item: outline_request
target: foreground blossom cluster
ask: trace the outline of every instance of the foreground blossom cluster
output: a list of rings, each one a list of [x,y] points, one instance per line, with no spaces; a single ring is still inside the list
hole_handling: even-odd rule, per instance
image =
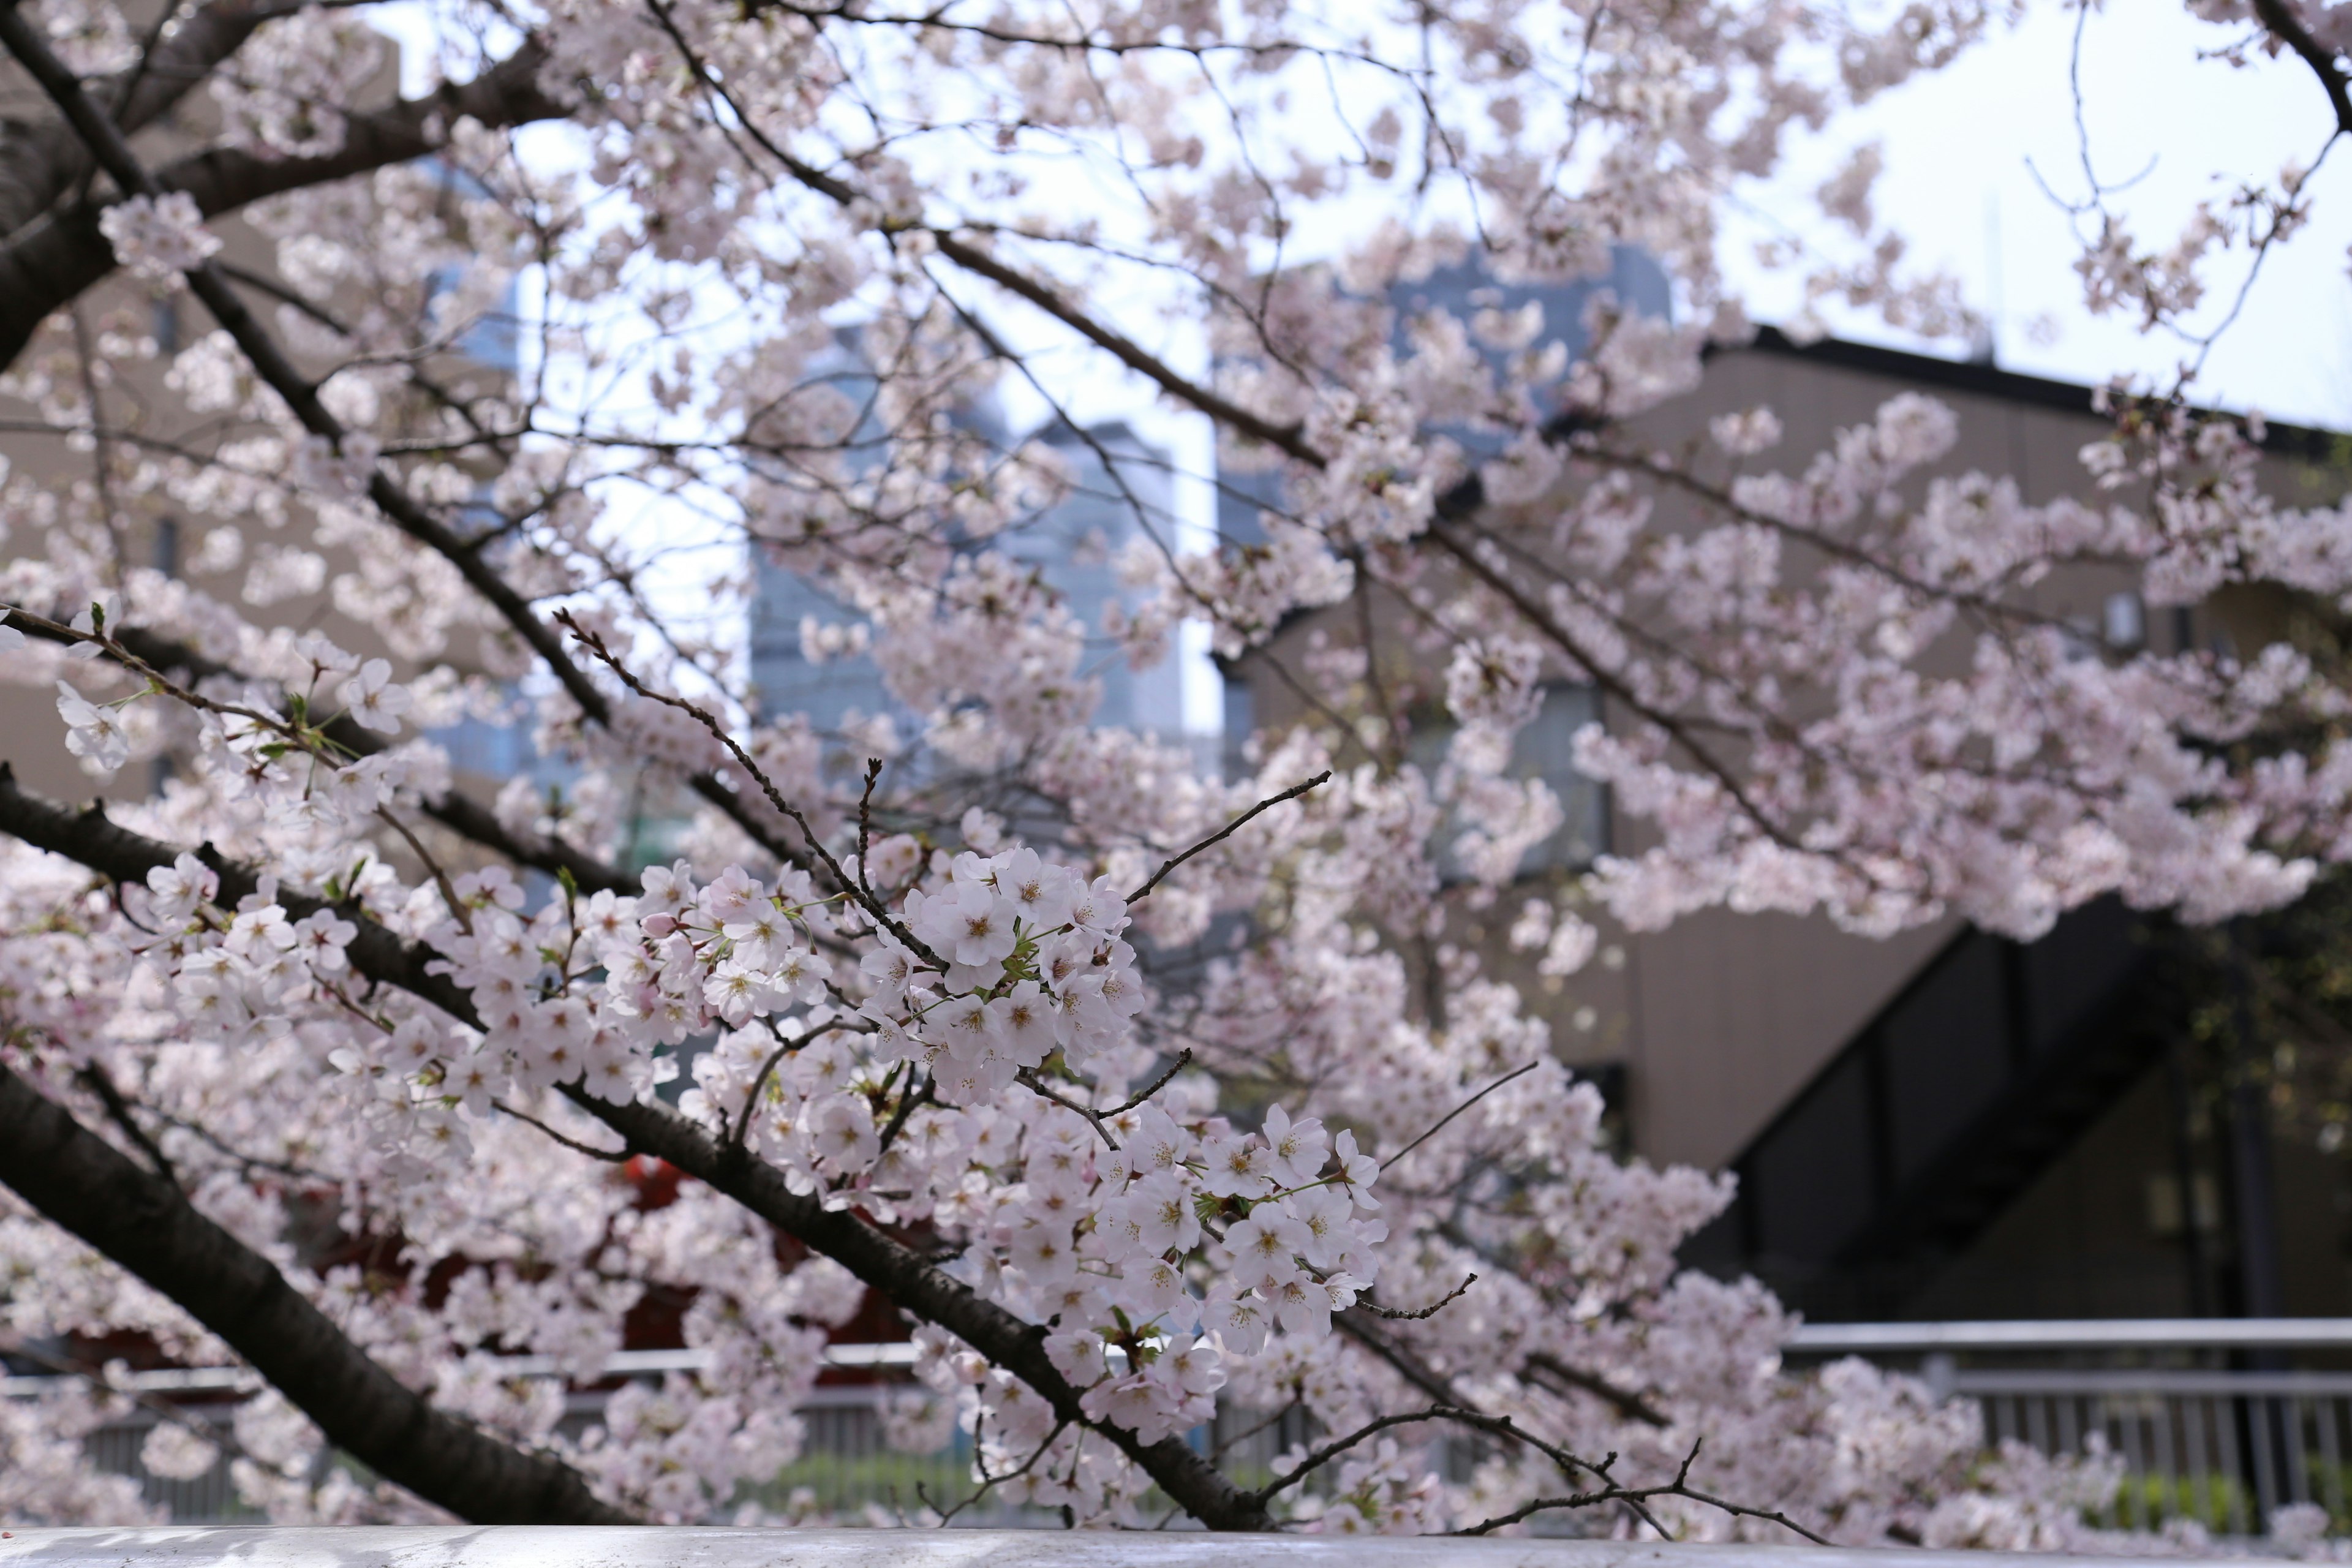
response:
[[[1784,1372],[1790,1317],[1762,1287],[1679,1269],[1675,1249],[1730,1202],[1729,1180],[1622,1157],[1544,1019],[1465,928],[1494,916],[1566,1002],[1609,936],[1715,906],[1812,913],[1876,934],[1956,914],[2022,936],[2102,893],[2204,921],[2279,905],[2352,852],[2347,698],[2323,650],[2210,636],[2221,603],[2352,603],[2352,512],[2335,496],[2280,497],[2259,422],[2199,414],[2182,386],[2111,388],[2070,500],[1955,468],[1956,416],[1912,393],[1802,451],[1769,407],[1685,417],[1708,351],[1749,330],[1719,266],[1728,211],[1843,110],[1956,59],[2002,21],[1982,4],[1421,4],[1409,27],[1347,5],[802,5],[779,0],[434,0],[430,49],[401,67],[348,6],[0,5],[0,41],[47,102],[0,127],[0,398],[37,456],[0,471],[0,675],[37,697],[44,731],[8,743],[111,793],[103,816],[0,775],[0,1347],[58,1381],[0,1405],[0,1515],[128,1523],[155,1510],[93,1460],[105,1422],[152,1419],[151,1475],[227,1474],[240,1499],[286,1523],[428,1518],[793,1521],[778,1490],[830,1340],[912,1337],[916,1379],[888,1392],[884,1429],[910,1452],[971,1443],[969,1496],[898,1500],[875,1523],[1012,1505],[1076,1523],[1412,1532],[1458,1529],[2086,1549],[2121,1475],[2111,1457],[1985,1453],[1974,1408],[1858,1363]],[[1001,416],[1024,399],[1076,430],[1111,377],[1216,432],[1219,483],[1249,494],[1263,540],[1204,551],[1115,463],[1095,482]],[[2089,307],[2187,334],[2221,261],[2290,236],[2306,196],[2293,170],[2154,247],[2113,213],[2074,267]],[[1945,334],[1968,314],[1873,218],[1866,148],[1819,190],[1832,241],[1767,247],[1807,300]],[[1192,746],[1100,721],[1110,661],[1150,667],[1191,636],[1261,677],[1300,712],[1205,768]],[[1513,770],[1517,741],[1564,685],[1597,694],[1575,755],[1643,846],[1570,882],[1523,875],[1565,817],[1559,784]],[[793,627],[808,669],[874,695],[848,710],[759,688],[735,635],[756,565],[789,569],[825,606]],[[109,1222],[134,1209],[317,1313],[301,1361],[239,1338],[196,1264],[163,1268]],[[2310,73],[2343,7],[2197,3],[2224,56]],[[2187,616],[2192,635],[2125,647],[2052,607],[2084,584]],[[93,1346],[228,1371],[235,1395],[211,1411],[138,1394]],[[1627,255],[1664,268],[1671,314],[1597,291],[1568,320],[1531,291],[1606,275]],[[1041,523],[1073,496],[1121,511],[1125,536],[1058,542]],[[358,1432],[310,1374],[326,1364],[401,1414]],[[613,1376],[619,1352],[694,1351],[698,1370]],[[1484,279],[1461,313],[1418,292],[1453,267]],[[1094,606],[1056,585],[1073,563],[1118,584]],[[2316,1556],[2336,1550],[2299,1513],[2273,1539]],[[2186,1523],[2132,1550],[2209,1551]],[[525,760],[485,781],[480,735]],[[73,1204],[101,1175],[136,1205]],[[464,1465],[398,1448],[421,1429]]]

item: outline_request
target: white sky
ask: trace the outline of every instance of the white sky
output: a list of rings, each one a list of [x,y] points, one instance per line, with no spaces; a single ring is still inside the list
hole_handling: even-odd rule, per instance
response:
[[[2062,195],[2079,198],[2084,187],[2068,76],[2073,16],[2045,0],[2027,21],[1942,72],[1920,79],[1832,128],[1841,148],[1876,137],[1887,160],[1876,204],[1883,219],[1912,237],[1914,260],[1943,267],[1964,280],[1971,305],[1998,316],[1998,360],[2009,368],[2086,383],[2126,370],[2168,379],[2186,351],[2170,336],[2140,336],[2126,321],[2094,318],[2082,309],[2067,217],[2037,185],[2028,160]],[[2119,0],[2088,20],[2080,76],[2095,166],[2110,184],[2153,169],[2117,199],[2143,248],[2168,248],[2198,199],[2221,200],[2248,178],[2273,181],[2288,160],[2309,163],[2331,124],[2324,97],[2307,69],[2291,58],[2239,68],[2197,57],[2235,33],[2194,23],[2176,1]],[[2352,281],[2347,278],[2347,242],[2352,242],[2352,147],[2337,147],[2313,183],[2314,222],[2270,258],[2243,312],[2216,346],[2197,384],[2200,402],[2263,411],[2281,419],[2352,428]],[[1837,160],[1815,156],[1789,195],[1810,191]],[[1800,198],[1774,202],[1775,215],[1817,232]],[[1897,344],[1885,326],[1839,322],[1840,333]],[[2212,273],[2233,290],[2245,268],[2242,249]],[[2057,326],[2056,341],[2037,347],[2026,329],[2039,316]],[[1751,309],[1761,321],[1774,318],[1762,297]]]

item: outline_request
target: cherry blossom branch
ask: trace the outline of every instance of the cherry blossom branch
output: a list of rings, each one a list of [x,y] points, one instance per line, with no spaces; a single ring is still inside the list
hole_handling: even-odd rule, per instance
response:
[[[783,1172],[741,1147],[729,1148],[710,1131],[664,1103],[602,1101],[577,1081],[559,1087],[570,1101],[621,1135],[626,1143],[696,1178],[837,1263],[914,1317],[944,1329],[1033,1388],[1065,1420],[1099,1432],[1154,1479],[1170,1497],[1212,1530],[1258,1531],[1272,1527],[1263,1507],[1174,1435],[1146,1445],[1133,1431],[1085,1415],[1078,1394],[1045,1354],[1043,1326],[1028,1323],[947,1274],[855,1212],[830,1207],[828,1194],[796,1192]],[[0,831],[90,868],[116,881],[143,881],[150,871],[173,866],[179,850],[110,822],[100,806],[78,813],[23,791],[0,761]],[[336,910],[356,931],[344,951],[354,973],[406,991],[470,1026],[482,1027],[469,996],[443,972],[440,957],[424,942],[405,942],[354,906]],[[231,906],[258,889],[256,874],[208,852],[202,857],[219,879],[219,900]],[[329,905],[280,889],[278,902],[296,922]]]
[[[688,714],[719,741],[758,786],[772,807],[797,826],[805,842],[838,889],[855,898],[866,913],[910,950],[944,974],[950,965],[891,913],[882,901],[848,875],[799,808],[786,798],[767,773],[714,715],[692,701],[648,688],[607,647],[599,635],[582,626],[568,610],[559,611],[555,618],[635,694]],[[793,857],[793,863],[805,865],[803,858]]]
[[[1374,1316],[1387,1321],[1417,1321],[1428,1320],[1451,1302],[1464,1295],[1479,1276],[1475,1272],[1466,1276],[1463,1282],[1435,1303],[1423,1309],[1410,1310],[1388,1308],[1360,1299],[1354,1305]]]
[[[1166,861],[1138,889],[1127,896],[1126,902],[1130,906],[1149,897],[1163,879],[1188,859],[1228,837],[1258,816],[1274,806],[1302,795],[1326,783],[1334,775],[1328,769],[1315,776],[1255,804],[1216,832]]]
[[[983,1459],[975,1458],[975,1468],[979,1471],[981,1485],[974,1492],[941,1513],[937,1524],[943,1529],[957,1515],[980,1501],[997,1487],[1029,1473],[1069,1426],[1068,1421],[1059,1421],[1026,1459],[1013,1470],[999,1474],[990,1473]]]
[[[202,1124],[170,1113],[148,1102],[144,1107],[149,1114],[168,1127],[188,1134],[236,1165],[242,1173],[267,1172],[291,1181],[327,1186],[337,1185],[337,1179],[326,1173],[285,1162],[254,1156],[234,1147]]]
[[[1509,1082],[1535,1069],[1541,1062],[1531,1061],[1496,1079],[1454,1108],[1415,1139],[1382,1162],[1380,1169],[1384,1172],[1487,1096]]]
[[[2319,42],[2304,25],[2287,0],[2252,0],[2253,10],[2262,26],[2308,66],[2326,93],[2339,131],[2352,132],[2352,83],[2336,63],[2336,52]]]
[[[537,77],[547,60],[536,40],[527,40],[513,54],[464,83],[446,84],[426,97],[402,101],[378,113],[347,113],[343,143],[338,150],[314,157],[285,157],[269,151],[209,147],[165,166],[154,183],[163,190],[187,194],[206,216],[215,216],[274,195],[306,188],[431,154],[445,142],[448,127],[468,117],[491,129],[564,117],[571,110],[541,90]],[[116,269],[116,257],[99,226],[102,204],[86,200],[26,220],[0,243],[0,366],[13,363],[45,319]]]
[[[1754,826],[1781,847],[1798,854],[1811,853],[1756,802],[1731,770],[1689,733],[1688,727],[1644,700],[1621,678],[1596,658],[1549,612],[1448,529],[1433,522],[1426,535],[1485,585],[1505,599],[1533,626],[1557,646],[1603,691],[1623,702],[1681,745],[1738,807]]]
[[[0,1180],[37,1212],[177,1303],[227,1344],[316,1424],[331,1443],[415,1495],[474,1523],[627,1523],[635,1520],[596,1499],[577,1472],[549,1456],[528,1454],[439,1410],[391,1375],[290,1284],[274,1265],[196,1209],[172,1182],[139,1167],[5,1065],[0,1063]],[[12,783],[0,766],[0,826],[7,826]]]
[[[1117,1117],[1147,1102],[1167,1085],[1192,1062],[1193,1052],[1187,1047],[1179,1052],[1176,1058],[1143,1089],[1118,1106],[1102,1112],[1105,1118]]]
[[[1680,1465],[1675,1481],[1647,1488],[1626,1488],[1607,1476],[1605,1465],[1617,1458],[1612,1454],[1597,1475],[1608,1484],[1597,1490],[1566,1497],[1538,1499],[1516,1510],[1454,1532],[1465,1536],[1482,1536],[1546,1510],[1590,1507],[1612,1501],[1625,1504],[1664,1540],[1674,1539],[1643,1505],[1656,1497],[1676,1497],[1695,1501],[1738,1518],[1751,1518],[1780,1525],[1818,1545],[1830,1546],[1830,1541],[1780,1511],[1739,1504],[1691,1488],[1686,1481],[1704,1438],[1696,1439]]]
[[[247,709],[213,703],[193,689],[212,679],[251,684],[256,679],[183,645],[135,626],[108,627],[102,637],[78,631],[53,619],[19,608],[0,615],[0,624],[55,642],[95,644],[111,663],[160,685],[163,694],[192,707],[236,714],[267,724],[271,721]],[[557,837],[528,838],[509,830],[492,812],[455,788],[443,795],[424,796],[419,805],[424,813],[452,832],[520,866],[530,866],[560,879],[567,874],[583,891],[631,891],[635,883],[619,868],[593,857]],[[339,714],[316,729],[332,753],[320,759],[340,766],[341,758],[373,756],[389,748],[389,739],[357,723],[347,714]],[[172,682],[163,672],[184,671],[187,685]]]
[[[871,809],[872,798],[883,769],[883,759],[870,756],[866,761],[866,767],[857,809],[857,886],[864,900],[873,900],[876,897],[869,880]]]
[[[1433,1399],[1447,1405],[1465,1403],[1450,1380],[1433,1370],[1351,1308],[1332,1317],[1333,1327],[1360,1342],[1411,1384]]]
[[[1609,1468],[1618,1458],[1613,1452],[1596,1464],[1532,1435],[1507,1416],[1494,1416],[1456,1405],[1438,1405],[1421,1411],[1388,1415],[1372,1419],[1351,1433],[1313,1450],[1292,1471],[1260,1489],[1260,1498],[1270,1498],[1304,1479],[1308,1475],[1384,1429],[1434,1421],[1452,1422],[1508,1438],[1537,1449],[1568,1475],[1582,1470],[1606,1481]]]
[[[1088,1122],[1108,1149],[1116,1153],[1120,1146],[1112,1137],[1101,1113],[1058,1092],[1033,1068],[1022,1068],[1015,1073],[1015,1080],[1047,1100],[1076,1113]]]
[[[796,1042],[782,1037],[779,1031],[778,1042],[774,1049],[765,1057],[752,1082],[740,1112],[729,1131],[727,1142],[730,1147],[740,1148],[744,1145],[752,1118],[768,1080],[783,1058],[793,1050]],[[771,1032],[776,1032],[773,1019],[768,1021]]]
[[[1066,300],[1054,288],[1009,267],[950,230],[908,223],[885,226],[887,233],[919,229],[930,236],[940,253],[968,271],[991,281],[1069,327],[1178,399],[1236,432],[1318,468],[1324,460],[1305,441],[1301,426],[1277,426],[1183,375],[1132,341]],[[764,132],[754,115],[712,74],[676,23],[665,0],[646,0],[649,9],[677,48],[692,74],[715,99],[727,105],[736,123],[794,180],[846,208],[863,199],[855,186],[797,158]]]
[[[20,1337],[11,1336],[5,1348],[6,1356],[29,1361],[61,1375],[83,1381],[110,1394],[127,1397],[133,1405],[157,1416],[159,1420],[182,1428],[237,1457],[247,1457],[231,1425],[217,1425],[190,1414],[184,1406],[140,1389],[121,1387],[109,1381],[104,1370],[41,1350]]]
[[[887,1152],[903,1130],[913,1110],[921,1105],[934,1102],[936,1081],[927,1076],[919,1090],[912,1086],[913,1071],[909,1068],[908,1083],[900,1089],[899,1104],[877,1138],[877,1161]],[[883,1088],[887,1091],[888,1086],[887,1079]]]
[[[177,20],[166,38],[151,34],[151,44],[130,68],[90,84],[112,103],[114,118],[128,132],[141,130],[165,114],[244,44],[261,24],[303,10],[308,0],[215,0],[175,16],[173,6],[159,7],[157,23]],[[0,125],[0,235],[11,235],[37,218],[90,172],[89,156],[69,127],[57,121],[34,124],[12,119]]]
[[[636,1157],[639,1151],[625,1144],[618,1151],[600,1149],[574,1139],[560,1131],[542,1120],[521,1110],[500,1099],[492,1099],[492,1108],[532,1127],[561,1146],[584,1155],[610,1163],[623,1164]]]
[[[471,546],[414,499],[378,464],[371,467],[363,488],[369,500],[401,531],[448,561],[545,663],[586,718],[608,725],[609,705],[593,681],[565,653],[561,640],[517,590]],[[18,10],[18,0],[0,0],[0,40],[51,97],[89,146],[102,166],[125,190],[154,198],[166,190],[135,156],[120,130],[93,101]],[[184,271],[187,284],[236,343],[261,379],[278,394],[304,427],[341,453],[348,432],[319,398],[317,386],[302,376],[213,264],[200,262]],[[690,776],[688,784],[768,849],[791,861],[791,848],[763,828],[732,793],[708,773]],[[499,69],[537,53],[528,45]],[[0,363],[15,351],[0,341]]]
[[[1671,1424],[1668,1417],[1639,1394],[1618,1388],[1601,1376],[1569,1364],[1549,1352],[1537,1352],[1528,1356],[1526,1365],[1544,1373],[1570,1387],[1602,1399],[1626,1416],[1660,1429]]]

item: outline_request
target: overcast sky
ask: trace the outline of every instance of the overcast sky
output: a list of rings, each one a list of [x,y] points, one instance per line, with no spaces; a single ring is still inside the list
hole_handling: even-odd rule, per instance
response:
[[[2044,0],[2027,20],[1943,72],[1920,79],[1836,127],[1840,145],[1877,137],[1887,159],[1878,209],[1913,240],[1915,258],[1941,264],[1966,280],[1972,304],[1999,311],[1998,358],[2009,367],[2084,382],[2124,369],[2168,378],[2186,350],[2169,335],[2140,336],[2128,322],[2091,317],[2081,306],[2067,216],[2038,186],[2029,161],[2063,197],[2084,192],[2068,74],[2073,14]],[[2273,180],[2289,159],[2309,164],[2331,124],[2325,100],[2307,69],[2290,58],[2239,68],[2197,57],[2235,35],[2191,21],[2177,0],[2117,0],[2088,19],[2080,79],[2094,161],[2102,179],[2115,183],[2150,171],[2117,199],[2143,246],[2168,247],[2198,199],[2223,200],[2247,178]],[[2215,347],[2200,381],[2202,401],[2262,409],[2278,418],[2352,427],[2352,281],[2347,281],[2347,246],[2352,239],[2352,147],[2337,147],[2313,183],[2314,221],[2291,243],[2273,251],[2242,315]],[[1772,206],[1792,222],[1803,216],[1795,193],[1810,189],[1834,159],[1811,156],[1805,183],[1790,182]],[[2212,273],[2233,289],[2245,266],[2242,250]],[[1893,342],[1894,335],[1862,322],[1840,322],[1842,332]],[[2054,342],[2033,343],[2027,325],[2041,317],[2058,329]],[[1754,307],[1760,319],[1773,319],[1769,289]],[[2206,313],[2217,321],[2226,303],[2217,299]]]

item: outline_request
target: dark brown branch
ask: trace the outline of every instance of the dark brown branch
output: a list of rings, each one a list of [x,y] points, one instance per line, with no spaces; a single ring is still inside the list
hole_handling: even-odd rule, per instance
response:
[[[2256,16],[2270,34],[2296,55],[2313,70],[2327,97],[2339,131],[2352,132],[2352,89],[2344,71],[2337,66],[2336,52],[2319,42],[2303,24],[2286,0],[2252,0]]]
[[[1657,1497],[1681,1497],[1738,1517],[1752,1518],[1780,1525],[1818,1545],[1830,1546],[1828,1540],[1788,1517],[1784,1512],[1738,1504],[1689,1487],[1686,1479],[1703,1440],[1695,1440],[1672,1482],[1645,1488],[1627,1488],[1602,1473],[1603,1487],[1589,1492],[1554,1498],[1539,1498],[1521,1507],[1453,1533],[1466,1536],[1481,1536],[1546,1510],[1591,1507],[1615,1501],[1627,1506],[1664,1540],[1672,1538],[1644,1505]]]
[[[729,1196],[835,1261],[911,1316],[941,1327],[1030,1385],[1054,1410],[1056,1418],[1098,1430],[1153,1477],[1167,1494],[1211,1529],[1254,1531],[1271,1527],[1261,1503],[1220,1474],[1176,1435],[1145,1446],[1128,1429],[1087,1420],[1078,1405],[1079,1394],[1046,1358],[1042,1327],[1026,1323],[941,1271],[852,1212],[828,1209],[823,1194],[794,1194],[781,1171],[741,1150],[729,1151],[707,1131],[664,1104],[610,1105],[591,1100],[578,1088],[566,1088],[566,1095],[634,1143]]]
[[[537,78],[546,58],[536,43],[530,43],[473,79],[377,112],[350,114],[342,148],[314,158],[283,158],[262,152],[215,148],[165,165],[153,181],[161,190],[186,192],[208,217],[231,212],[268,196],[324,184],[427,155],[440,147],[447,127],[467,115],[495,130],[562,116],[570,110],[540,89]],[[0,242],[0,367],[13,363],[44,319],[115,270],[117,258],[97,224],[106,204],[87,198],[34,217]]]
[[[135,1120],[130,1105],[103,1067],[94,1060],[85,1064],[76,1074],[98,1097],[113,1122],[147,1157],[156,1175],[176,1191],[184,1188],[175,1167]]]
[[[1640,1394],[1621,1389],[1598,1374],[1570,1365],[1549,1352],[1539,1352],[1528,1355],[1526,1365],[1570,1388],[1598,1397],[1614,1407],[1622,1415],[1661,1429],[1671,1424],[1668,1417]]]
[[[0,1179],[36,1211],[173,1300],[225,1342],[316,1423],[331,1443],[415,1495],[471,1522],[601,1524],[635,1522],[594,1497],[576,1471],[551,1458],[523,1452],[436,1409],[383,1369],[286,1281],[276,1267],[191,1205],[174,1184],[137,1165],[5,1065],[0,1065]]]
[[[5,761],[0,761],[0,830],[36,847],[75,861],[116,882],[144,885],[150,870],[173,865],[183,850],[115,825],[96,804],[79,812],[21,790]],[[329,908],[358,928],[347,952],[354,971],[373,980],[406,990],[463,1021],[478,1023],[467,995],[445,975],[428,972],[436,955],[423,944],[405,942],[352,905],[329,906],[324,900],[282,890],[278,900],[293,921]],[[207,844],[194,853],[219,878],[218,902],[228,909],[258,889],[258,880],[249,869],[221,858]]]
[[[1465,1277],[1463,1282],[1438,1301],[1423,1309],[1409,1310],[1388,1308],[1360,1300],[1356,1303],[1357,1307],[1382,1320],[1413,1321],[1426,1321],[1453,1301],[1463,1296],[1478,1277],[1475,1272]]]
[[[92,81],[89,88],[113,106],[113,117],[126,132],[137,132],[162,118],[242,46],[260,24],[300,10],[305,0],[213,0],[179,16],[168,37],[160,37],[125,71]],[[89,154],[68,124],[55,120],[0,124],[0,236],[11,235],[39,216],[91,172]],[[159,24],[172,7],[159,7]]]
[[[1313,777],[1257,803],[1218,831],[1164,862],[1143,885],[1129,895],[1126,900],[1130,905],[1149,897],[1160,881],[1186,860],[1228,837],[1256,816],[1274,806],[1304,795],[1329,780],[1333,774],[1328,769]]]
[[[1079,1407],[1079,1394],[1054,1366],[1044,1350],[1044,1331],[976,1293],[852,1211],[828,1209],[824,1194],[794,1193],[782,1172],[740,1148],[729,1148],[706,1129],[658,1101],[606,1104],[575,1083],[562,1090],[574,1104],[621,1135],[627,1145],[667,1162],[833,1259],[910,1315],[941,1327],[1030,1385],[1062,1419],[1097,1430],[1137,1462],[1171,1499],[1213,1530],[1258,1531],[1272,1527],[1262,1503],[1237,1488],[1176,1435],[1147,1446],[1130,1430],[1088,1420]],[[4,762],[0,763],[0,831],[77,861],[117,881],[142,882],[150,870],[173,864],[175,848],[114,825],[96,807],[79,813],[20,790]],[[355,973],[408,991],[462,1022],[480,1026],[470,1000],[446,974],[432,973],[436,954],[422,942],[405,942],[353,906],[337,910],[357,930],[345,952]],[[220,881],[219,900],[231,906],[258,887],[253,872],[205,851]],[[324,906],[318,900],[281,890],[278,901],[296,921]]]
[[[1509,1082],[1534,1069],[1540,1062],[1532,1061],[1497,1079],[1458,1105],[1411,1142],[1381,1163],[1381,1170],[1384,1171],[1433,1136],[1454,1120],[1469,1110],[1486,1097]]]

